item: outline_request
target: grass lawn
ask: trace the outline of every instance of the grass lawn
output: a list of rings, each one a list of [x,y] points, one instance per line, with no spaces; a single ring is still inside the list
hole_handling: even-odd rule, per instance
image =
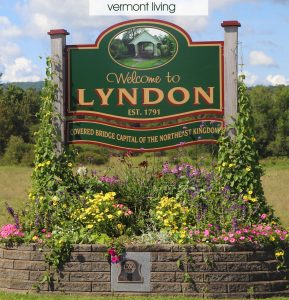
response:
[[[33,294],[20,294],[8,293],[0,292],[0,300],[59,300],[95,300],[115,300],[119,299],[132,300],[142,300],[148,297],[140,296],[102,296],[104,297],[98,296],[82,296],[60,295],[62,294],[54,295],[47,295],[43,294],[39,295]],[[168,297],[166,296],[155,296],[153,297],[149,297],[150,298],[148,299],[157,300],[166,300],[164,299],[173,300],[183,300],[188,299],[187,297],[179,296]],[[194,300],[199,300],[202,298],[194,298]]]
[[[145,299],[158,300],[189,300],[187,299],[200,300],[204,298],[194,298],[196,297],[191,298],[183,296],[102,296],[104,297],[98,296],[82,296],[60,295],[62,294],[54,295],[42,295],[44,294],[39,295],[31,294],[16,294],[0,292],[0,300],[59,300],[114,300],[119,300],[123,299],[128,300],[141,300]],[[274,297],[269,300],[288,300],[289,298],[281,297]]]
[[[266,197],[268,202],[272,205],[276,212],[276,214],[281,220],[284,226],[289,227],[289,219],[288,215],[289,209],[289,194],[288,190],[289,176],[289,159],[269,159],[262,161],[263,167],[264,165],[265,174],[262,179]],[[31,168],[12,166],[0,166],[0,225],[8,222],[9,220],[5,208],[5,202],[7,202],[18,211],[25,205],[25,203],[30,185],[30,176],[32,172]],[[110,166],[115,166],[119,168],[120,164],[119,163],[118,158],[113,158],[109,166],[96,167],[100,174],[101,172],[109,173]],[[147,158],[144,156],[140,156],[133,159],[135,159],[136,164]],[[162,158],[151,158],[157,160],[166,160],[163,156]]]
[[[288,215],[289,209],[289,187],[288,189],[289,181],[289,158],[285,159],[281,159],[277,160],[273,159],[267,159],[264,164],[265,174],[262,179],[264,189],[266,198],[269,203],[275,209],[276,215],[281,219],[283,226],[289,227],[289,219]]]
[[[22,209],[25,204],[30,186],[30,179],[32,172],[32,168],[25,167],[11,166],[0,166],[0,225],[9,221],[6,211],[5,206],[5,201],[16,210],[18,211]]]
[[[83,296],[61,295],[62,294],[54,295],[47,295],[43,294],[39,295],[31,294],[17,294],[0,292],[0,300],[59,300],[113,300],[121,299],[130,300],[141,300],[149,298],[149,299],[154,300],[183,300],[188,299],[188,297],[180,296],[170,296],[172,297],[164,296],[151,296],[147,297],[141,296],[102,296],[104,297],[98,296]],[[192,298],[195,300],[200,300],[203,298]]]

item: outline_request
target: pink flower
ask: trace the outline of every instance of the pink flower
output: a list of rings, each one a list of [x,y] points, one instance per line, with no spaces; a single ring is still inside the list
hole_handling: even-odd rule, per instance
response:
[[[213,227],[213,225],[212,224],[208,224],[208,227]]]
[[[0,238],[18,237],[23,237],[24,235],[24,234],[16,225],[12,224],[5,224],[0,230]]]
[[[260,218],[263,220],[267,218],[267,214],[263,213]]]
[[[236,239],[234,238],[230,238],[230,243],[235,243],[236,241]]]
[[[52,234],[53,233],[49,232],[46,234],[46,238],[51,238]]]
[[[112,257],[116,256],[116,252],[114,248],[110,248],[108,251],[108,254],[112,256]]]
[[[246,239],[244,238],[246,237],[242,236],[238,239],[242,241]]]
[[[206,237],[210,235],[210,232],[207,228],[204,232],[204,236]]]
[[[233,233],[229,233],[229,237],[231,238],[235,236],[234,235]]]
[[[46,233],[46,229],[42,229],[41,231],[42,233]]]
[[[189,236],[192,236],[193,235],[193,231],[191,229],[189,232]]]
[[[112,256],[111,259],[111,263],[118,263],[120,260],[119,256],[115,255],[116,256]]]
[[[224,237],[223,239],[224,241],[228,241],[230,239],[228,237]]]

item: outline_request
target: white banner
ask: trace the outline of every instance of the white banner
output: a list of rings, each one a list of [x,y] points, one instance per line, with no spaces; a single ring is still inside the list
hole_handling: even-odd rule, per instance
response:
[[[150,1],[144,0],[89,0],[89,15],[108,16],[153,16],[201,16],[208,15],[208,0],[148,0]]]

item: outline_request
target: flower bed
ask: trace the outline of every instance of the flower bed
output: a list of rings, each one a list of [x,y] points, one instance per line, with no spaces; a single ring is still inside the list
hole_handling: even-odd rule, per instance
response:
[[[6,224],[0,230],[0,242],[11,248],[0,247],[0,288],[25,291],[34,288],[44,292],[56,291],[88,293],[140,293],[185,294],[201,296],[228,297],[269,296],[287,292],[285,250],[288,246],[289,236],[266,202],[261,182],[262,169],[258,161],[258,156],[254,143],[255,139],[251,124],[250,102],[246,94],[245,86],[241,81],[238,96],[239,114],[234,126],[228,129],[234,136],[224,130],[219,142],[218,159],[209,167],[205,167],[204,162],[187,159],[182,163],[182,148],[178,150],[180,155],[172,161],[153,164],[152,160],[134,161],[134,153],[118,153],[119,161],[115,170],[104,174],[93,171],[89,174],[88,169],[82,166],[76,172],[73,168],[75,150],[65,147],[60,152],[55,150],[59,139],[56,121],[60,117],[54,112],[55,86],[51,80],[51,60],[48,59],[47,78],[41,95],[40,124],[36,137],[34,169],[28,203],[20,214],[7,204],[7,209],[13,220],[13,224]],[[36,243],[32,246],[12,247],[12,245]],[[46,249],[42,254],[36,247]]]
[[[175,295],[182,294],[191,296],[221,298],[246,298],[250,296],[259,297],[280,296],[289,295],[286,288],[289,283],[284,277],[288,270],[277,271],[278,262],[275,258],[274,250],[270,248],[246,246],[216,245],[212,248],[206,245],[187,246],[169,245],[142,246],[127,246],[127,260],[132,253],[149,253],[150,257],[149,283],[150,291],[146,292],[138,292],[129,290],[116,293],[119,294],[166,294]],[[96,245],[74,245],[69,261],[59,268],[59,274],[55,273],[51,282],[39,283],[46,272],[47,266],[44,261],[45,251],[40,252],[35,245],[25,245],[12,248],[0,247],[0,290],[23,291],[36,290],[53,293],[57,292],[91,294],[116,294],[111,282],[111,266],[106,257],[107,247]]]

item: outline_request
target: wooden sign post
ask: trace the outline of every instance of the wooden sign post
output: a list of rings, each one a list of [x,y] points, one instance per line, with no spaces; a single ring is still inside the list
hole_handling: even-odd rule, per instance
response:
[[[70,35],[67,31],[63,29],[56,29],[54,30],[50,30],[48,33],[51,39],[51,49],[52,71],[52,76],[53,80],[56,85],[57,92],[55,102],[55,111],[59,114],[61,118],[57,118],[56,125],[55,123],[59,135],[61,139],[57,144],[57,152],[60,153],[62,152],[63,146],[66,140],[65,137],[65,113],[64,109],[65,105],[65,87],[66,83],[65,81],[66,77],[65,72],[65,64],[64,51],[66,44],[66,35]]]
[[[224,74],[224,102],[225,104],[224,111],[225,126],[232,124],[237,115],[237,100],[238,70],[238,28],[242,25],[237,21],[224,21],[221,25],[224,29]]]

